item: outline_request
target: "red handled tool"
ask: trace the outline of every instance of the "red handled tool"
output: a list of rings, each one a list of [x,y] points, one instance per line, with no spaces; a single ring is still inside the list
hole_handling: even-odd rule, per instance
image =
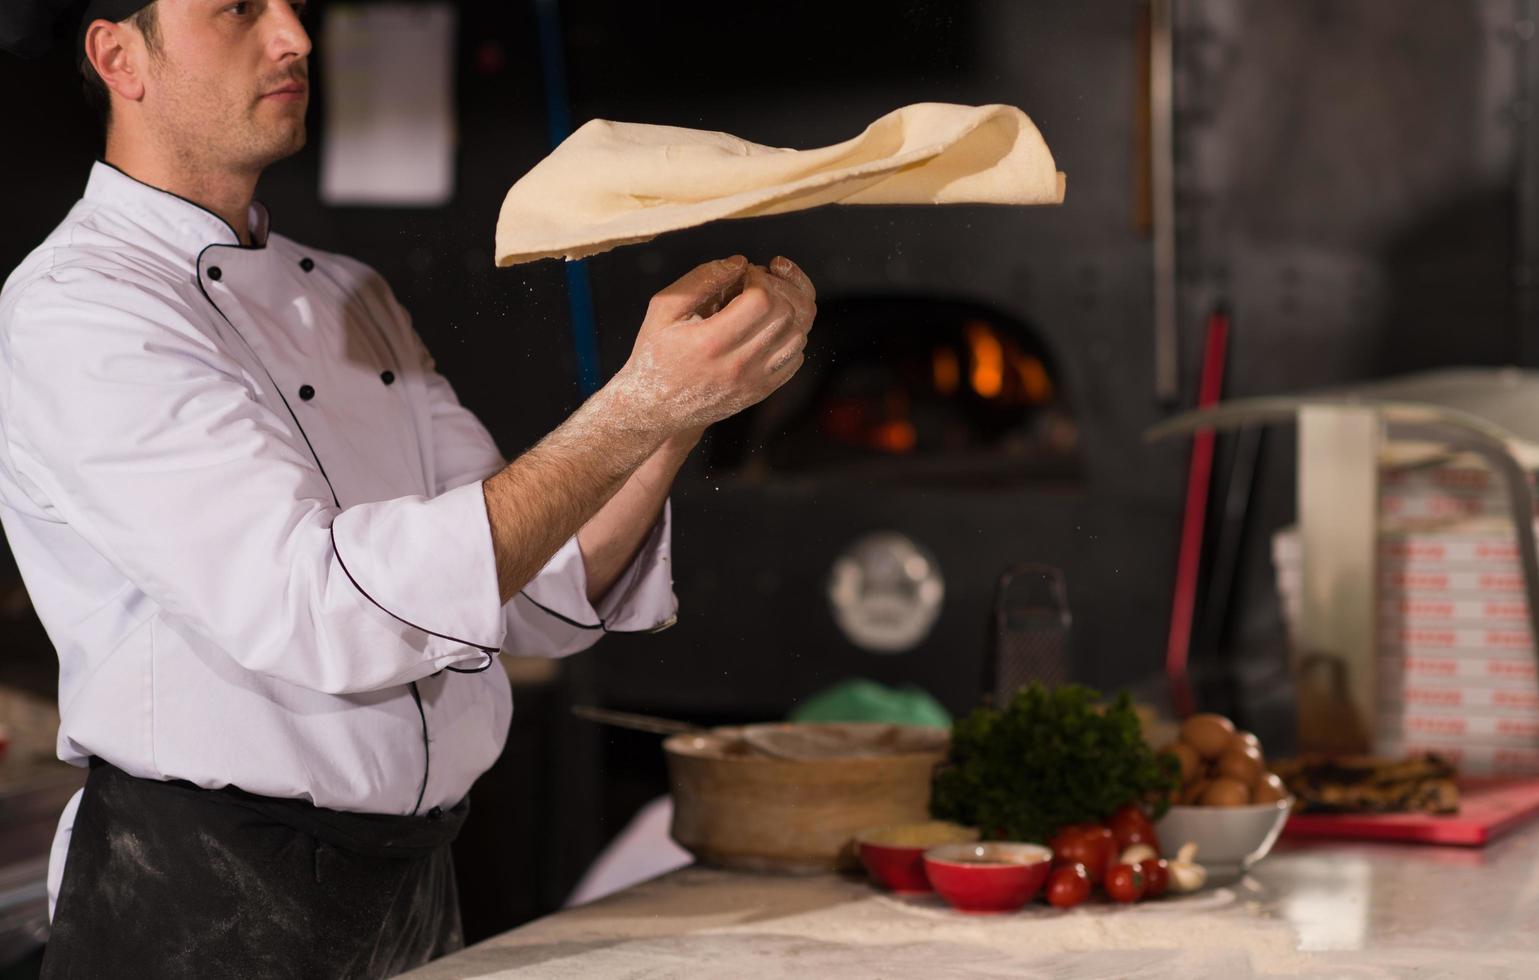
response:
[[[1190,461],[1166,656],[1166,671],[1174,710],[1182,719],[1193,712],[1195,705],[1188,672],[1188,665],[1204,538],[1214,454],[1215,436],[1209,428],[1195,433]],[[1208,316],[1197,405],[1200,409],[1216,404],[1221,397],[1230,322],[1227,312],[1220,306]]]

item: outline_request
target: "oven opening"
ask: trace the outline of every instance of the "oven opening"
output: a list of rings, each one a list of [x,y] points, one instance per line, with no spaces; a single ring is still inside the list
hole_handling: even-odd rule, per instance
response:
[[[708,455],[712,470],[750,477],[802,474],[860,473],[915,481],[1017,482],[1076,477],[1080,470],[1079,435],[1061,373],[1045,343],[1029,324],[989,305],[949,297],[880,295],[837,298],[821,302],[805,363],[795,379],[768,401],[713,428]]]

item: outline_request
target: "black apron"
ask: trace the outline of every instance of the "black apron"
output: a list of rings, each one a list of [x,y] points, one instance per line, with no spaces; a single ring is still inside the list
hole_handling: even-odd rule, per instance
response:
[[[43,978],[368,978],[393,976],[463,946],[450,846],[468,811],[468,803],[417,817],[342,813],[297,800],[270,799],[233,789],[206,790],[184,782],[139,779],[94,759],[74,824],[42,973]]]

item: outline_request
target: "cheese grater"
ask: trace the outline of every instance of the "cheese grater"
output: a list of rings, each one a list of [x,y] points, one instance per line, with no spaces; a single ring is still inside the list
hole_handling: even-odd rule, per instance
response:
[[[1069,682],[1069,645],[1072,621],[1063,574],[1057,567],[1041,564],[1023,564],[1008,569],[999,579],[994,606],[991,645],[986,661],[984,688],[986,698],[1002,708],[1019,687],[1035,681],[1051,687]]]

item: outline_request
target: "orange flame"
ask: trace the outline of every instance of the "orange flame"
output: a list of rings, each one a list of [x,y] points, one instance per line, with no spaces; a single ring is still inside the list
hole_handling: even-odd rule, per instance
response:
[[[1002,344],[991,326],[985,322],[975,320],[966,324],[965,329],[972,360],[970,380],[973,390],[982,397],[991,399],[999,396],[1003,388],[1004,376],[1004,353]]]
[[[1035,405],[1047,403],[1053,397],[1053,386],[1045,367],[1041,360],[1036,357],[1012,351],[1011,356],[1012,364],[1023,385],[1028,402]]]
[[[960,383],[960,364],[955,352],[948,347],[937,347],[932,352],[932,373],[934,385],[938,393],[949,396],[955,393]]]
[[[917,434],[913,425],[909,421],[901,419],[887,421],[879,424],[870,432],[870,440],[875,447],[891,453],[906,453],[913,450],[917,442]]]

